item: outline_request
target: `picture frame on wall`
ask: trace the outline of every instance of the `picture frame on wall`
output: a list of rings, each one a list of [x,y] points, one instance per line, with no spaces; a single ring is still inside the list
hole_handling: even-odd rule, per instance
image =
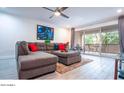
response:
[[[54,40],[54,28],[41,25],[37,25],[37,40]]]

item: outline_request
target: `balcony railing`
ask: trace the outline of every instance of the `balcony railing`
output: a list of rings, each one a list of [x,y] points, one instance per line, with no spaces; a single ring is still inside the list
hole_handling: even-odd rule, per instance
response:
[[[98,44],[85,44],[85,51],[96,52],[100,52],[101,50],[101,53],[110,53],[115,54],[119,53],[120,49],[119,44],[109,44],[105,45],[107,44],[102,44],[100,49],[100,45]]]

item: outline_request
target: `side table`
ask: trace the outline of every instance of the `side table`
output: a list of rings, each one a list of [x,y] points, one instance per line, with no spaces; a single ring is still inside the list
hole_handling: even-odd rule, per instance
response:
[[[115,60],[115,64],[114,75],[114,80],[117,80],[118,79],[118,75],[119,77],[124,79],[124,69],[122,69],[123,67],[121,66],[124,66],[123,63],[124,65],[124,58],[122,58],[118,56]],[[118,74],[119,72],[119,76]]]

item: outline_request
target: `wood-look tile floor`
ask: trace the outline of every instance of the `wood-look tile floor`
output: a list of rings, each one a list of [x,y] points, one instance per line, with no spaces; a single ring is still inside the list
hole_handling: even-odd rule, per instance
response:
[[[63,74],[60,74],[56,72],[52,73],[42,76],[36,78],[34,78],[39,80],[47,79],[52,80],[50,79],[54,80],[52,79],[63,80],[61,79],[66,80],[82,80],[80,79],[84,80],[86,79],[91,80],[92,78],[92,80],[96,79],[94,80],[101,79],[99,80],[108,79],[113,79],[114,73],[114,59],[110,58],[102,57],[94,56],[86,55],[82,55],[83,58],[88,58],[93,60],[94,61],[87,64],[77,68],[73,70]],[[14,59],[7,59],[5,60],[0,60],[0,77],[1,81],[3,79],[13,79],[13,80],[17,79],[17,76],[16,63]]]

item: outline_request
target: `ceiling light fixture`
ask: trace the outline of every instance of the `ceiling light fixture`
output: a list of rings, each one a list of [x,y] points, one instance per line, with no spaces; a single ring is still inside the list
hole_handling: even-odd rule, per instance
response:
[[[118,9],[117,12],[117,13],[121,13],[122,11],[122,9]]]
[[[57,11],[53,14],[56,16],[60,16],[60,12]]]

